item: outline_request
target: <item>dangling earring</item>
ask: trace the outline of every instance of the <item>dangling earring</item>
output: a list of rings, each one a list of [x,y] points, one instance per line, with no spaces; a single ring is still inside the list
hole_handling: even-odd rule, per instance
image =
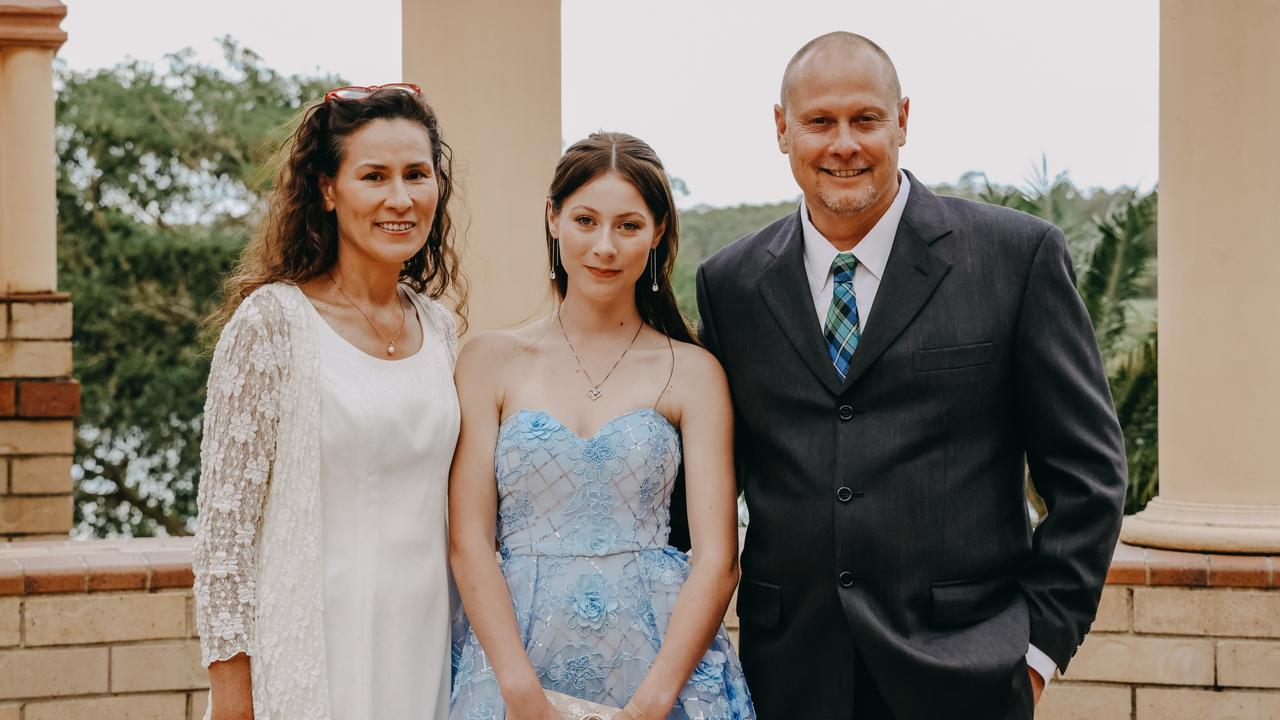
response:
[[[559,263],[558,238],[553,238],[552,257],[551,266],[549,276],[550,280],[556,280],[556,267]]]
[[[651,290],[656,293],[659,289],[657,277],[657,266],[656,247],[651,250],[651,268],[652,285]]]

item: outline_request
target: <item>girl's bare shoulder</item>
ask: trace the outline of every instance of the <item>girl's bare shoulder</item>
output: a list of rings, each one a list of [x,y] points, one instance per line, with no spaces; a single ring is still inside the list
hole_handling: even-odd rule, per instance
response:
[[[498,372],[536,352],[540,341],[545,334],[545,321],[539,321],[517,329],[487,331],[472,336],[464,345],[459,356],[458,365],[461,370],[464,365],[470,369],[482,369],[494,372]]]
[[[679,377],[688,381],[696,382],[701,381],[713,381],[719,384],[725,382],[725,376],[721,365],[714,355],[698,344],[672,340],[676,361],[675,374]]]

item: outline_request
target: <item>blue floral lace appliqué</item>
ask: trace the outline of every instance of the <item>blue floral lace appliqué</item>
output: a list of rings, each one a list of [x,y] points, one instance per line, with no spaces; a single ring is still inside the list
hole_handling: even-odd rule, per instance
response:
[[[565,609],[568,627],[576,629],[582,636],[600,635],[616,624],[620,605],[616,590],[610,586],[601,575],[593,573],[580,575],[576,584],[570,589]]]
[[[604,657],[601,653],[593,652],[591,647],[586,645],[568,645],[557,651],[546,668],[546,677],[552,688],[560,692],[581,697],[588,695],[596,695],[602,691],[607,668]]]

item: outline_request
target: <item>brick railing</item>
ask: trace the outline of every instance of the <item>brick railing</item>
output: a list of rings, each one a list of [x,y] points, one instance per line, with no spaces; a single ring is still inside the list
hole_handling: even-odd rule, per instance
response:
[[[72,485],[73,419],[80,413],[80,386],[72,377],[72,308],[68,295],[55,293],[0,296],[0,540],[64,537],[72,525],[73,507]]]
[[[204,716],[207,682],[194,629],[189,539],[151,539],[130,541],[26,542],[0,546],[0,720],[199,720]]]
[[[127,541],[31,542],[0,546],[0,720],[124,720],[201,720],[207,698],[207,683],[194,633],[189,539],[152,539]],[[1073,661],[1068,677],[1054,680],[1037,713],[1038,720],[1259,720],[1280,718],[1280,558],[1210,555],[1141,549],[1122,545],[1118,548],[1094,627]],[[737,620],[732,606],[725,620],[736,642]]]
[[[1053,682],[1036,716],[1045,720],[1265,720],[1280,718],[1280,557],[1237,556],[1165,551],[1121,545],[1117,548],[1095,624],[1071,664],[1068,675]]]

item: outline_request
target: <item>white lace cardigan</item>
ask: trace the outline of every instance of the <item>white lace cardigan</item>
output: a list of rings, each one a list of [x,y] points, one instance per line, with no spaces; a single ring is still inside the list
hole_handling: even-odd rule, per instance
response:
[[[323,624],[319,447],[320,421],[318,319],[299,287],[278,283],[262,287],[245,299],[221,333],[213,356],[205,408],[198,501],[198,527],[192,549],[197,626],[204,665],[243,653],[250,655],[255,720],[326,720],[330,719]],[[427,308],[427,320],[447,339],[451,358],[457,354],[456,328],[452,314],[436,301],[420,295],[418,306]]]

